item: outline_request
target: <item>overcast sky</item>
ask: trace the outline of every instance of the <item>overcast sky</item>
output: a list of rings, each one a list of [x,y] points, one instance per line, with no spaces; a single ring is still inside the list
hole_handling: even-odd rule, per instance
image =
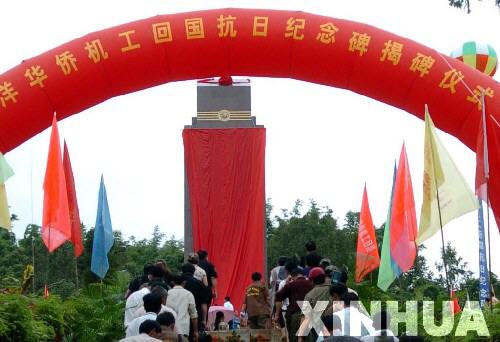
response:
[[[297,198],[307,201],[313,197],[321,206],[329,206],[341,222],[347,210],[360,211],[363,186],[366,181],[374,223],[378,226],[385,221],[391,187],[394,160],[398,157],[403,139],[406,143],[414,189],[418,218],[422,199],[423,148],[424,126],[422,121],[403,111],[348,91],[287,79],[252,78],[252,111],[259,123],[267,126],[266,173],[266,195],[271,198],[277,214],[283,208],[290,208]],[[168,84],[113,99],[59,122],[60,135],[68,141],[75,177],[81,218],[86,226],[94,226],[100,174],[104,174],[114,229],[139,238],[149,238],[154,226],[158,225],[166,235],[182,238],[184,193],[182,129],[196,114],[196,81],[187,81]],[[0,12],[0,28],[2,35],[0,74],[20,62],[87,33],[155,15],[214,8],[235,7],[298,10],[366,23],[411,39],[447,54],[468,40],[488,43],[500,51],[500,13],[493,5],[494,0],[472,1],[472,14],[449,7],[447,0],[307,1],[184,1],[134,0],[38,1],[17,0],[4,3]],[[41,223],[43,195],[42,188],[50,132],[47,130],[5,155],[16,174],[7,184],[11,211],[21,217],[14,227],[16,235],[21,237],[28,222]],[[445,239],[452,242],[473,271],[478,271],[477,213],[471,213],[445,226]],[[475,154],[455,138],[440,131],[440,137],[470,185],[474,184]],[[425,254],[431,264],[439,257],[440,239],[437,235],[428,242]],[[492,248],[493,270],[500,275],[500,249]],[[492,246],[500,246],[500,236],[492,219]]]

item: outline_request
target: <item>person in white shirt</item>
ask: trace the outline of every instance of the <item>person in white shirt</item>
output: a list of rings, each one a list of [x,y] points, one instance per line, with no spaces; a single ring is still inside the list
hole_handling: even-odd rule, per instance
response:
[[[228,296],[226,296],[224,300],[224,304],[223,306],[228,309],[232,311],[234,311],[234,307],[232,303],[230,301],[230,297]]]
[[[175,320],[177,318],[177,314],[174,309],[168,306],[167,305],[168,291],[164,288],[161,286],[156,286],[151,289],[151,293],[153,293],[159,295],[162,301],[162,305],[161,308],[160,313],[167,312],[169,312],[173,314]],[[145,314],[146,312],[143,306],[142,305],[135,311],[134,316],[134,318],[139,317]]]
[[[353,293],[348,292],[343,295],[344,309],[336,312],[333,314],[340,319],[342,327],[342,335],[345,336],[357,336],[357,337],[370,335],[374,334],[375,330],[373,328],[373,321],[367,316],[361,313],[357,304],[359,300],[359,297]]]
[[[127,328],[131,321],[138,316],[135,315],[135,313],[139,308],[143,307],[143,297],[151,292],[148,286],[146,286],[141,289],[137,291],[132,293],[127,299],[126,303],[125,308],[124,327]]]
[[[176,326],[179,333],[185,337],[189,336],[190,328],[190,323],[193,328],[193,340],[198,340],[198,330],[197,313],[195,301],[193,294],[187,290],[183,288],[184,279],[181,275],[177,274],[172,277],[173,279],[174,287],[168,291],[167,304],[169,306],[175,310],[177,314]]]
[[[142,323],[147,320],[156,320],[156,318],[161,309],[161,297],[156,294],[151,293],[144,296],[143,299],[144,304],[144,308],[146,312],[145,314],[132,320],[128,326],[126,330],[126,337],[134,336],[139,334],[139,328]]]
[[[383,342],[398,342],[399,340],[392,331],[387,328],[390,327],[390,315],[384,310],[383,310],[375,314],[373,324],[374,332],[368,336],[361,337],[361,341],[370,342],[375,342],[381,339],[378,337],[384,336]]]
[[[163,342],[156,337],[160,337],[161,332],[161,328],[159,323],[154,320],[147,320],[142,322],[139,328],[139,334],[134,336],[127,337],[119,341],[122,342]]]

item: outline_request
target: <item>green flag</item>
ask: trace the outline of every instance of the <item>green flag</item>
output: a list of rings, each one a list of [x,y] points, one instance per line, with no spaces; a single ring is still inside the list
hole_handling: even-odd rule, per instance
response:
[[[9,208],[7,199],[7,195],[4,182],[14,174],[12,168],[9,166],[2,153],[0,153],[0,227],[9,230],[11,229],[11,224]]]
[[[392,283],[401,273],[401,271],[397,264],[392,260],[390,249],[390,226],[392,202],[393,201],[394,185],[397,170],[395,164],[394,168],[393,183],[390,200],[388,213],[384,229],[384,234],[381,254],[381,258],[378,276],[377,286],[384,291],[386,291]]]

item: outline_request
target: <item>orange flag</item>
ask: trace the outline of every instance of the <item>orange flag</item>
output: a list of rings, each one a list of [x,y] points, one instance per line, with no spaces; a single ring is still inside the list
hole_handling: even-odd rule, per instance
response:
[[[44,298],[48,298],[50,295],[47,284],[45,284],[44,289]]]
[[[44,198],[43,209],[42,232],[42,238],[50,253],[60,246],[67,240],[71,239],[71,225],[69,213],[66,184],[60,147],[56,116],[54,115],[52,126],[47,164],[44,182]]]
[[[391,216],[390,232],[391,252],[392,259],[396,262],[403,272],[407,272],[413,265],[417,252],[416,240],[417,234],[417,228],[415,206],[410,172],[404,143],[402,148],[395,182]]]
[[[355,281],[358,283],[362,281],[364,277],[380,265],[380,260],[373,222],[369,206],[366,188],[365,184],[360,215],[359,227],[357,245],[356,262]]]
[[[73,244],[74,248],[74,253],[77,257],[81,255],[83,251],[82,234],[80,219],[73,174],[68,150],[66,142],[64,142],[64,153],[63,164],[66,183],[68,202],[71,224],[71,240]]]

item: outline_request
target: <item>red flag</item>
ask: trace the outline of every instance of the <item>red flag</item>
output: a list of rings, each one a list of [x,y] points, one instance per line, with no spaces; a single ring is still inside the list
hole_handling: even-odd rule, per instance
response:
[[[83,252],[82,233],[77,200],[74,179],[68,150],[66,142],[64,142],[64,153],[63,164],[66,183],[69,210],[71,225],[71,240],[73,244],[74,248],[74,253],[76,257],[80,256]]]
[[[44,289],[44,298],[48,298],[50,294],[49,293],[48,287],[47,284],[45,284]]]
[[[391,256],[403,272],[407,272],[413,265],[417,252],[416,240],[417,232],[417,228],[415,206],[410,172],[404,144],[403,145],[399,161],[394,189],[390,226],[390,234]]]
[[[360,215],[358,238],[357,245],[356,264],[355,281],[358,283],[362,281],[364,277],[380,265],[380,260],[373,222],[369,206],[366,188],[365,184]]]
[[[462,311],[460,306],[458,302],[458,298],[456,297],[454,292],[452,288],[450,295],[451,303],[450,303],[452,314],[455,315],[461,312]]]
[[[42,238],[50,253],[60,246],[67,240],[71,239],[71,224],[69,214],[67,191],[62,159],[59,142],[59,136],[57,126],[56,116],[54,115],[52,126],[46,172],[44,182],[44,198],[42,228]]]
[[[490,204],[494,212],[497,225],[500,232],[500,203],[495,196],[491,196],[492,193],[500,193],[500,173],[494,169],[490,169],[489,165],[500,163],[500,142],[496,133],[500,129],[500,125],[496,119],[491,116],[486,116],[485,118],[481,117],[480,123],[478,128],[478,132],[476,154],[476,177],[475,181],[476,195],[482,200],[487,202],[487,193],[490,194],[489,198]]]

